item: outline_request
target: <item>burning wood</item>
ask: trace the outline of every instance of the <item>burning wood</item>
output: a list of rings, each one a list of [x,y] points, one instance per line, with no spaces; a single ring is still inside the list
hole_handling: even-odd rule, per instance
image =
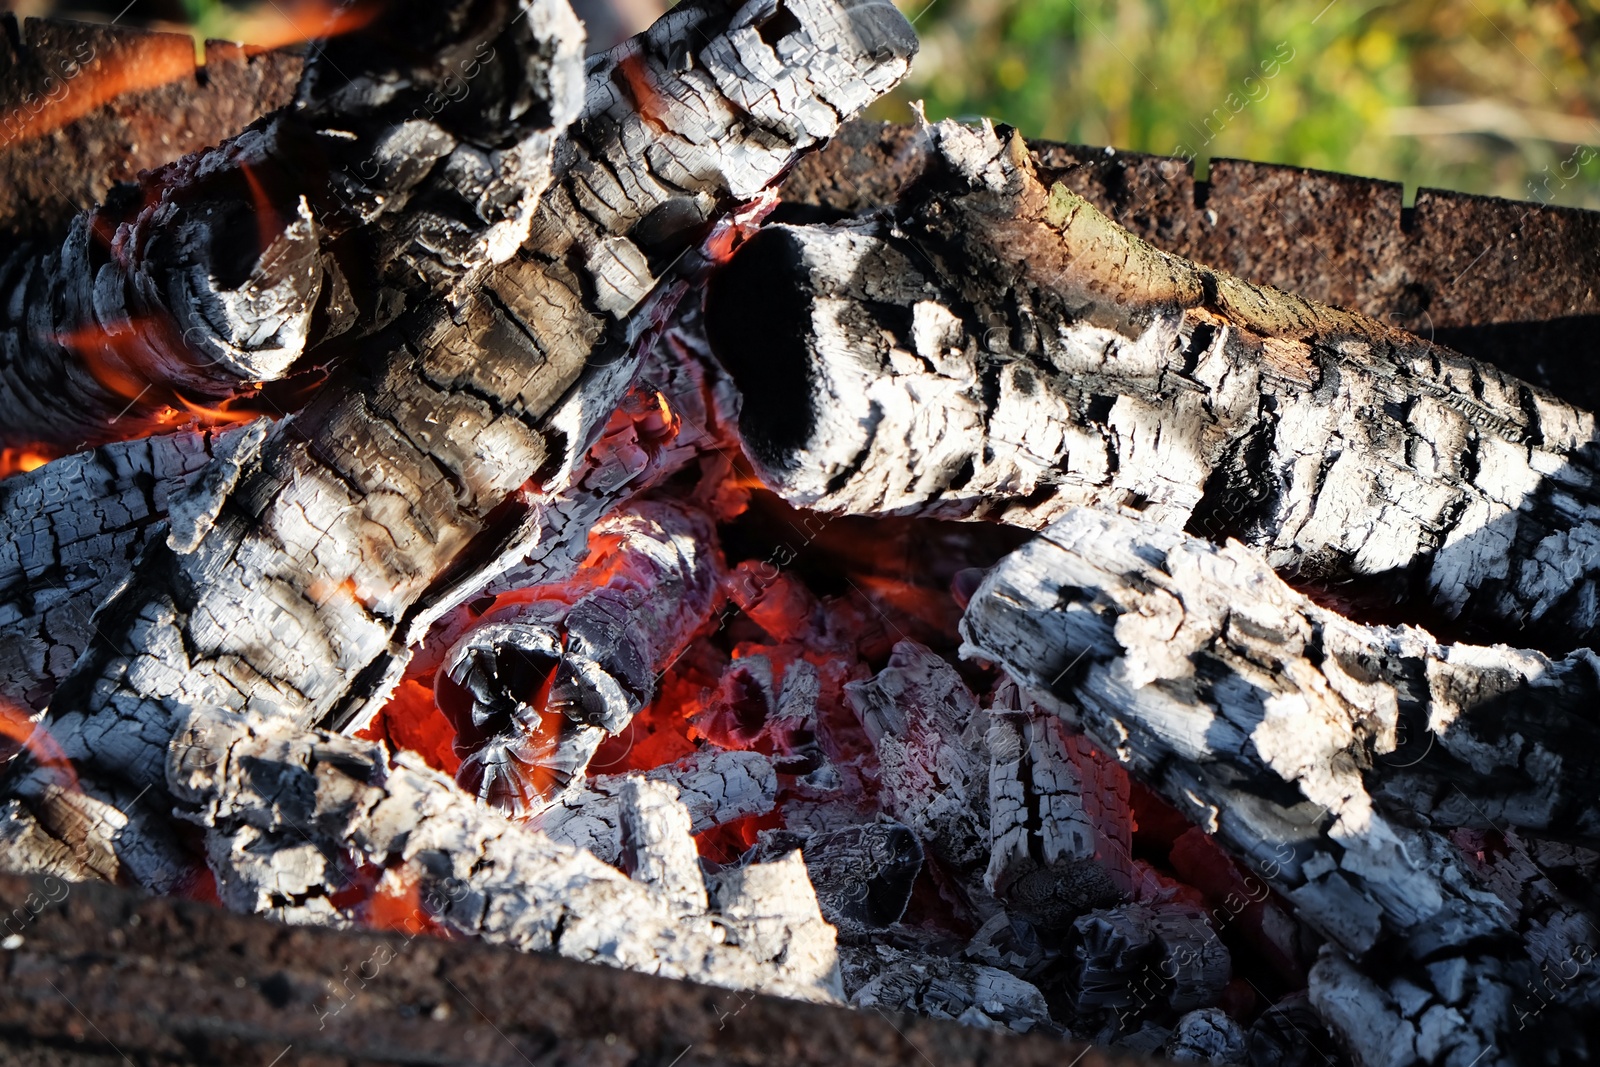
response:
[[[694,244],[680,210],[693,203],[695,223],[774,180],[794,157],[903,73],[910,40],[891,8],[834,8],[819,2],[784,8],[795,17],[763,31],[776,12],[757,3],[733,12],[678,9],[636,42],[591,62],[589,95],[572,140],[557,154],[555,186],[542,203],[523,252],[483,276],[481,289],[458,291],[454,308],[429,303],[371,344],[372,357],[272,431],[256,453],[239,455],[180,548],[152,545],[120,593],[98,615],[99,638],[52,700],[49,727],[86,772],[144,786],[159,782],[166,736],[190,706],[251,709],[305,723],[388,692],[404,664],[404,648],[389,645],[418,612],[441,610],[480,589],[507,546],[527,547],[517,490],[532,476],[570,468],[620,396],[635,362],[629,332],[643,329],[660,308],[635,311],[658,274]],[[743,121],[753,113],[769,124],[758,137]],[[765,88],[776,79],[791,89],[780,101]],[[696,59],[689,70],[676,65],[687,47]],[[653,144],[641,157],[632,150],[647,135]],[[759,60],[781,46],[786,62]]]
[[[667,503],[638,503],[596,525],[591,538],[602,546],[591,555],[583,575],[589,586],[521,590],[485,613],[447,655],[437,682],[439,704],[456,726],[458,754],[465,756],[457,779],[469,791],[513,814],[535,813],[581,778],[600,743],[626,728],[637,711],[653,696],[657,679],[711,615],[720,568],[710,521]]]
[[[689,833],[698,834],[747,817],[768,814],[776,804],[777,778],[770,762],[758,753],[704,749],[673,763],[644,773],[644,778],[671,787],[689,815]],[[553,840],[584,848],[603,861],[617,866],[622,858],[621,796],[623,787],[634,778],[630,775],[596,775],[585,789],[569,791],[559,796],[554,804],[530,822]]]
[[[0,268],[0,285],[8,294],[0,394],[5,442],[103,440],[121,420],[192,402],[223,399],[283,374],[312,347],[347,333],[366,334],[396,318],[407,296],[441,288],[483,264],[504,259],[522,238],[549,174],[553,140],[575,111],[582,91],[580,28],[564,3],[529,0],[520,19],[510,1],[473,14],[402,3],[369,9],[366,33],[326,43],[308,63],[294,104],[228,142],[145,176],[139,187],[76,219],[63,243],[54,248],[18,247]],[[464,97],[474,80],[486,87],[469,108],[444,106]]]
[[[110,444],[57,460],[0,482],[0,639],[0,698],[29,707],[42,707],[90,640],[92,612],[122,583],[149,538],[161,534],[168,508],[224,443],[241,431],[169,434]]]
[[[740,988],[766,988],[814,1000],[832,996],[828,974],[796,968],[769,944],[725,943],[711,935],[704,886],[693,892],[682,880],[689,817],[665,784],[625,789],[624,824],[640,878],[631,880],[583,850],[551,841],[477,804],[451,782],[404,753],[389,755],[383,747],[276,721],[213,713],[192,716],[174,745],[168,771],[169,786],[189,817],[207,829],[207,850],[224,900],[242,911],[269,910],[293,922],[328,922],[340,914],[333,898],[354,873],[342,870],[348,850],[381,872],[382,882],[406,894],[427,917],[453,931],[505,944]],[[745,911],[735,898],[720,904],[730,923],[745,922]]]
[[[1304,582],[1350,583],[1377,607],[1422,603],[1488,631],[1509,625],[1564,648],[1587,641],[1600,623],[1592,416],[1543,391],[1370,319],[1249,284],[1151,249],[1062,187],[1047,191],[1037,180],[1020,139],[946,123],[926,130],[939,149],[927,173],[889,216],[827,226],[773,226],[747,245],[709,294],[708,337],[743,394],[742,432],[763,479],[796,505],[834,513],[988,518],[1038,528],[1074,505],[1121,506],[1219,540],[1232,536],[1263,549],[1278,569]],[[776,366],[763,324],[785,340]]]
[[[1000,661],[1036,694],[1094,734],[1295,902],[1298,913],[1332,942],[1311,974],[1311,997],[1364,1062],[1431,1062],[1449,1017],[1449,1043],[1469,1056],[1489,1050],[1507,1035],[1506,1005],[1537,970],[1595,952],[1593,925],[1560,921],[1536,928],[1494,899],[1461,851],[1436,828],[1514,818],[1582,838],[1585,832],[1592,722],[1535,693],[1595,683],[1587,649],[1560,663],[1503,648],[1441,647],[1420,630],[1363,627],[1315,605],[1283,584],[1259,557],[1236,543],[1221,549],[1145,521],[1080,510],[1069,513],[990,575],[974,597],[962,627],[969,653]],[[1462,959],[1477,984],[1466,996],[1440,988],[1442,963]],[[1579,905],[1551,892],[1544,906],[1558,915],[1578,915]],[[1494,970],[1483,965],[1485,946],[1497,943]],[[1372,1032],[1373,1018],[1389,1019],[1380,1036]]]
[[[914,43],[900,15],[873,0],[758,0],[680,5],[640,37],[585,61],[565,4],[534,0],[428,9],[401,2],[311,56],[294,106],[80,218],[63,244],[13,253],[0,277],[15,298],[0,323],[0,411],[9,413],[0,513],[14,546],[0,561],[0,698],[8,766],[0,837],[22,867],[207,899],[307,926],[382,925],[401,912],[432,931],[718,984],[1256,1067],[1304,1063],[1330,1029],[1359,1064],[1512,1062],[1524,1047],[1574,1048],[1595,984],[1592,883],[1600,874],[1600,810],[1593,798],[1600,668],[1587,648],[1559,657],[1356,622],[1288,587],[1273,568],[1354,612],[1384,608],[1472,633],[1515,624],[1563,652],[1596,628],[1591,416],[1540,391],[1392,329],[1152,251],[1061,188],[1043,189],[1018,138],[949,124],[921,128],[928,162],[888,208],[844,223],[760,226],[786,168],[903,75]],[[206,422],[270,377],[306,372],[326,380],[280,420],[117,443],[47,462],[66,446],[163,425],[156,408],[221,400]]]

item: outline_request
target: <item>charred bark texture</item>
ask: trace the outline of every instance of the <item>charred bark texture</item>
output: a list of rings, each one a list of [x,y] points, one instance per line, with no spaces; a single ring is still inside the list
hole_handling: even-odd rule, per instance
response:
[[[1349,582],[1366,608],[1423,603],[1484,633],[1521,627],[1525,640],[1569,648],[1590,639],[1600,624],[1600,536],[1594,417],[1534,387],[1373,320],[1247,283],[1151,249],[1060,185],[1048,191],[1037,181],[1021,140],[946,124],[928,129],[938,155],[913,191],[885,220],[771,228],[747,245],[711,289],[707,311],[709,339],[742,390],[745,446],[766,481],[793,503],[832,512],[990,518],[1037,528],[1075,504],[1118,507],[1219,540],[1233,535],[1266,551],[1277,569],[1304,582]]]
[[[1540,831],[1591,839],[1594,747],[1593,658],[1586,650],[1560,662],[1502,647],[1440,646],[1420,630],[1360,626],[1317,606],[1282,583],[1259,557],[1236,543],[1221,549],[1154,523],[1080,508],[996,567],[975,596],[961,625],[967,652],[1002,664],[1034,692],[1084,727],[1294,902],[1299,913],[1333,943],[1312,971],[1311,997],[1364,1063],[1443,1062],[1456,1054],[1516,1057],[1527,992],[1543,969],[1594,959],[1594,928],[1570,899],[1551,893],[1539,917],[1506,907],[1445,831],[1454,826],[1532,822]],[[1596,997],[1593,975],[1574,980],[1557,1000],[1572,1011]],[[1554,1004],[1540,1032],[1552,1036],[1562,1027]],[[1451,980],[1452,966],[1470,977],[1466,988]]]
[[[647,303],[678,259],[697,247],[709,221],[772,183],[794,159],[901,76],[914,43],[902,18],[888,6],[754,0],[739,9],[680,7],[632,44],[589,61],[584,109],[554,157],[554,181],[519,253],[503,228],[486,250],[511,259],[467,272],[446,300],[429,303],[363,345],[361,356],[308,407],[207,471],[206,485],[169,541],[150,544],[125,586],[98,614],[96,639],[53,699],[47,726],[86,779],[118,783],[154,812],[166,808],[162,771],[173,732],[195,707],[304,725],[387,693],[419,625],[476,589],[539,541],[538,483],[515,495],[534,476],[559,485],[600,430],[632,375],[642,338],[684,284]],[[536,70],[552,92],[545,128],[558,128],[569,116],[558,69]],[[47,808],[38,770],[12,777],[17,794]],[[221,877],[241,855],[242,841],[212,850]],[[116,856],[119,837],[100,839],[100,854]],[[517,190],[526,199],[540,191],[536,181]]]
[[[88,643],[94,612],[125,579],[147,540],[162,532],[170,503],[185,490],[221,446],[242,430],[161,435],[111,444],[63,458],[0,482],[0,697],[33,710],[41,709]]]
[[[794,899],[771,914],[816,938],[809,969],[771,945],[716,937],[689,829],[691,819],[669,784],[639,779],[623,788],[624,843],[637,868],[631,879],[580,848],[559,844],[482,806],[412,756],[336,735],[228,714],[200,714],[189,720],[174,745],[167,771],[169,785],[185,815],[204,827],[222,898],[236,910],[270,912],[293,923],[337,923],[341,911],[329,898],[349,882],[340,860],[348,848],[383,872],[381,884],[417,913],[453,932],[513,947],[738,988],[765,989],[807,999],[832,999],[832,939],[812,900]]]

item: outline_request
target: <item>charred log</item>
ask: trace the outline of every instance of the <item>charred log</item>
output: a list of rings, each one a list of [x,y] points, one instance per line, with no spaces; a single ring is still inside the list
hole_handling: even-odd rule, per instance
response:
[[[787,831],[768,831],[755,846],[755,858],[765,859],[799,849],[824,918],[845,934],[887,929],[900,920],[906,910],[923,863],[923,850],[915,834],[906,826],[889,822],[839,828],[805,835]]]
[[[381,746],[272,721],[215,713],[192,716],[172,748],[168,782],[186,817],[205,827],[223,898],[237,910],[274,912],[291,922],[338,923],[340,910],[329,898],[345,884],[338,867],[347,849],[384,872],[382,885],[393,889],[427,918],[453,932],[511,946],[740,988],[763,988],[809,999],[831,999],[831,954],[821,970],[803,971],[766,943],[724,944],[712,935],[701,884],[698,908],[685,908],[694,896],[681,877],[693,852],[687,813],[662,783],[631,787],[623,807],[638,878],[630,879],[583,850],[557,843],[476,803],[449,780],[405,753],[391,755]],[[720,903],[730,921],[745,921],[736,904]],[[785,911],[786,921],[804,927],[804,906],[798,918]]]
[[[758,753],[708,750],[645,773],[644,777],[674,787],[690,818],[690,832],[696,834],[751,815],[762,815],[774,809],[778,782],[770,762]],[[605,863],[622,863],[621,790],[630,777],[623,775],[604,775],[593,778],[586,789],[567,791],[531,822],[553,840],[586,848]]]
[[[242,431],[167,434],[112,444],[62,458],[0,482],[0,697],[39,711],[88,643],[93,613],[123,581],[149,537],[161,535],[168,508],[224,443]]]
[[[465,757],[457,778],[463,788],[513,815],[534,814],[581,779],[595,751],[606,738],[620,733],[652,695],[660,675],[712,615],[722,567],[709,520],[674,504],[644,501],[606,519],[595,527],[594,538],[611,549],[589,562],[598,582],[590,589],[529,589],[506,607],[486,613],[448,654],[435,687],[441,707],[457,726],[457,752]]]
[[[363,32],[328,41],[309,59],[293,104],[220,146],[171,163],[76,220],[59,246],[20,246],[0,264],[0,284],[9,310],[0,319],[0,411],[5,415],[4,443],[47,442],[70,447],[119,433],[160,409],[228,397],[282,374],[317,343],[392,321],[407,301],[448,286],[466,272],[506,257],[522,239],[549,174],[553,142],[582,101],[581,28],[564,2],[507,0],[487,6],[389,4]]]
[[[710,290],[707,314],[711,343],[742,390],[745,447],[767,483],[793,503],[830,512],[989,518],[1039,528],[1074,504],[1128,508],[1170,527],[1261,546],[1279,570],[1305,582],[1363,580],[1357,591],[1386,608],[1407,600],[1481,627],[1515,625],[1541,641],[1568,648],[1590,639],[1600,622],[1594,419],[1548,393],[1375,321],[1250,284],[1151,249],[1064,188],[1043,189],[1019,139],[945,124],[926,131],[938,147],[928,172],[888,217],[824,226],[773,227],[748,244]]]
[[[100,611],[97,638],[51,703],[51,730],[86,772],[141,785],[159,782],[167,740],[188,710],[201,705],[307,723],[359,704],[397,681],[413,623],[482,587],[486,572],[520,557],[538,534],[536,509],[513,494],[536,473],[555,478],[570,470],[621,395],[637,358],[632,342],[662,309],[639,304],[702,230],[664,224],[688,197],[698,222],[771,183],[796,156],[903,74],[912,43],[903,20],[887,6],[841,7],[817,0],[785,6],[780,32],[761,28],[779,12],[761,1],[733,11],[680,8],[625,48],[591,60],[586,108],[554,163],[558,181],[543,202],[522,253],[461,283],[452,306],[429,305],[375,341],[369,358],[304,411],[276,425],[256,455],[241,455],[178,547],[152,545],[119,595]]]
[[[1343,951],[1324,956],[1312,973],[1312,995],[1363,1062],[1436,1062],[1461,1050],[1506,1052],[1515,986],[1542,967],[1594,955],[1593,930],[1570,901],[1549,895],[1539,909],[1573,921],[1531,923],[1506,909],[1440,828],[1483,817],[1458,801],[1457,782],[1481,794],[1498,817],[1537,822],[1546,831],[1586,834],[1593,727],[1587,703],[1566,712],[1555,693],[1594,683],[1587,651],[1556,664],[1532,652],[1438,645],[1420,630],[1361,627],[1317,606],[1284,585],[1261,560],[1237,544],[1221,549],[1149,522],[1078,509],[998,567],[976,594],[962,625],[969,652],[1001,662],[1035,693],[1091,732],[1292,900],[1301,915]],[[1440,967],[1454,958],[1476,978],[1472,991],[1445,991]],[[1430,1004],[1464,1022],[1447,1042],[1439,1036],[1440,1016],[1420,1023]],[[1350,1031],[1359,1018],[1367,1031],[1378,1008],[1391,1021],[1381,1036]],[[1583,1001],[1592,978],[1565,989],[1569,1003]]]

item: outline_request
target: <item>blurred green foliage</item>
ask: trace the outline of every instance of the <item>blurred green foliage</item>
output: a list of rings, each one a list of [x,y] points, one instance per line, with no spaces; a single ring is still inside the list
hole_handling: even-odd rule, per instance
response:
[[[1446,0],[1375,3],[1352,0],[930,0],[897,0],[919,30],[923,48],[906,85],[876,110],[883,117],[906,120],[911,100],[924,99],[929,118],[991,116],[1032,137],[1196,157],[1199,172],[1210,158],[1226,156],[1323,168],[1404,182],[1410,198],[1421,185],[1600,208],[1600,109],[1600,15],[1588,0],[1524,3],[1507,0]]]

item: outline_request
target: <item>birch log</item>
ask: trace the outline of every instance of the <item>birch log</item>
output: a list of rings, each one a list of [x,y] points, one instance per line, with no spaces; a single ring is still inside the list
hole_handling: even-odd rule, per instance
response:
[[[1550,897],[1540,910],[1568,917],[1554,923],[1510,911],[1441,831],[1453,823],[1516,818],[1555,833],[1587,834],[1593,790],[1594,702],[1580,693],[1596,683],[1592,655],[1585,650],[1562,662],[1503,648],[1441,647],[1420,630],[1357,626],[1292,591],[1252,552],[1235,542],[1222,549],[1148,521],[1078,508],[1004,561],[980,586],[962,623],[965,652],[1001,663],[1042,700],[1078,722],[1294,903],[1300,915],[1338,948],[1312,971],[1312,999],[1346,1006],[1328,1016],[1364,1062],[1442,1062],[1457,1054],[1507,1057],[1513,1002],[1542,969],[1594,956],[1599,936],[1572,901]],[[1441,968],[1455,959],[1474,975],[1472,990],[1450,990]],[[1484,809],[1460,802],[1458,785],[1484,797]],[[1592,975],[1568,989],[1574,1001],[1595,984]],[[1390,1022],[1376,1034],[1367,1005]]]
[[[1147,247],[1064,187],[1042,188],[1019,137],[945,123],[925,131],[935,144],[929,171],[887,216],[835,225],[770,227],[741,251],[708,292],[707,320],[710,342],[743,393],[742,436],[763,479],[793,504],[830,512],[990,518],[1037,529],[1076,504],[1121,508],[1217,540],[1235,537],[1267,550],[1274,567],[1303,581],[1350,582],[1377,607],[1413,601],[1497,634],[1521,626],[1526,640],[1566,648],[1591,640],[1600,622],[1600,515],[1594,417],[1537,388],[1373,320],[1245,282]]]
[[[256,453],[236,455],[192,520],[146,552],[129,581],[98,615],[96,639],[51,703],[50,728],[83,772],[141,784],[157,783],[176,721],[197,706],[308,723],[385,692],[398,676],[415,618],[482,587],[483,567],[524,554],[537,520],[515,493],[532,476],[558,478],[583,452],[620,397],[637,357],[633,341],[663,308],[639,306],[661,275],[698,240],[699,227],[678,225],[693,204],[696,223],[771,183],[796,157],[901,76],[914,43],[903,19],[888,6],[753,0],[736,10],[680,7],[632,44],[590,60],[584,112],[556,157],[554,182],[518,255],[469,276],[447,302],[425,306],[380,337],[304,410],[276,425]]]
[[[74,221],[59,246],[20,245],[0,262],[0,443],[76,444],[127,435],[158,409],[228,397],[282,374],[319,342],[381,326],[413,300],[487,262],[504,259],[522,239],[549,174],[552,144],[582,99],[582,29],[563,0],[502,0],[434,4],[410,1],[386,5],[363,31],[322,43],[307,63],[295,102],[224,143],[159,169]]]

